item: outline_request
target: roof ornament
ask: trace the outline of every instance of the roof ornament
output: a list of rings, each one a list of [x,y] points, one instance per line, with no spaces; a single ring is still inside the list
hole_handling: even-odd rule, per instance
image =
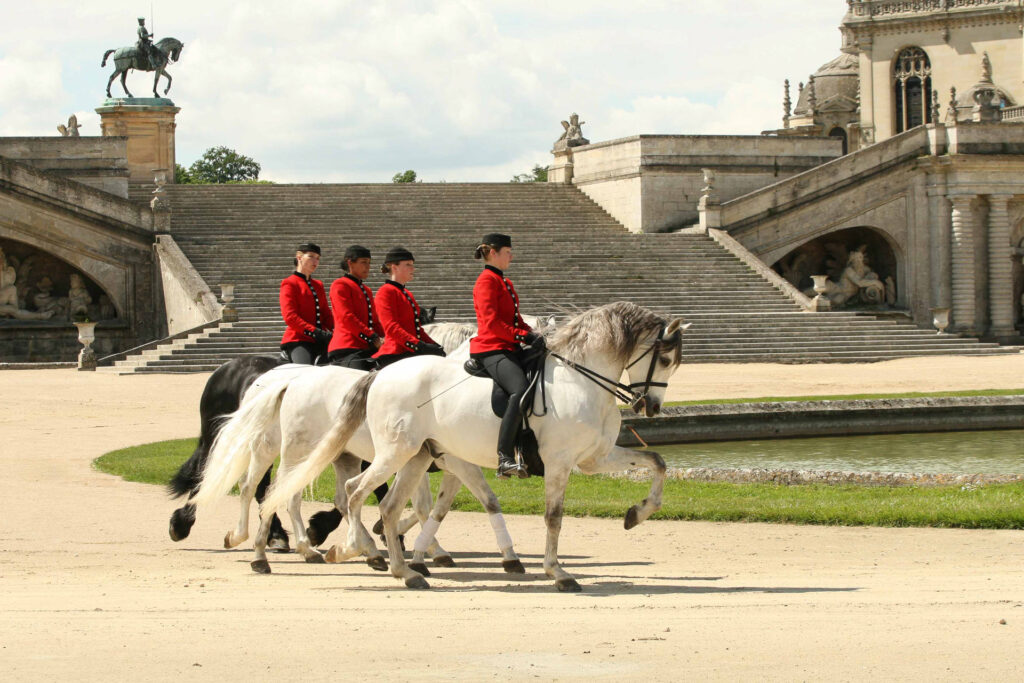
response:
[[[807,101],[807,114],[813,116],[816,112],[817,108],[817,104],[815,88],[815,79],[814,74],[810,75],[807,87],[809,91]]]
[[[939,123],[940,113],[939,97],[937,91],[933,89],[932,92],[932,98],[930,110],[930,123]]]
[[[784,101],[783,99],[784,115],[783,120],[784,124],[784,128],[789,128],[789,122],[791,114],[791,106],[792,104],[790,96],[790,83],[787,78],[784,82]]]
[[[957,101],[957,92],[955,86],[950,87],[950,101],[946,113],[946,124],[956,124],[958,116]]]

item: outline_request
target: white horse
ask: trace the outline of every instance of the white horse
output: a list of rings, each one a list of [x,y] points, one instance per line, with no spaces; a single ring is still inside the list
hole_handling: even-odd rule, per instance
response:
[[[249,536],[249,513],[257,485],[277,457],[281,457],[279,475],[302,463],[325,433],[333,426],[333,418],[352,385],[368,373],[345,368],[285,365],[261,375],[246,392],[237,411],[227,416],[205,462],[202,482],[193,502],[198,506],[207,505],[227,494],[237,481],[239,488],[240,517],[235,529],[225,535],[224,548],[234,548]],[[418,521],[432,530],[430,539],[416,544],[412,565],[426,575],[424,555],[429,554],[437,566],[455,566],[451,557],[432,537],[449,509],[460,486],[464,483],[488,512],[503,558],[504,571],[521,574],[524,570],[508,534],[497,499],[478,468],[459,460],[438,459],[438,463],[445,471],[434,508],[430,510],[431,496],[428,478],[422,477],[413,497],[414,516],[401,522],[399,533],[404,533]],[[345,449],[335,452],[332,458],[322,463],[319,472],[332,462],[336,473],[335,508],[342,512],[348,509],[343,484],[357,472],[360,460],[373,460],[373,446],[367,430],[358,430]],[[425,330],[460,362],[468,358],[468,339],[475,331],[475,326],[453,323],[427,325]],[[323,562],[323,557],[315,548],[301,519],[301,490],[287,505],[297,539],[296,550],[308,562]],[[253,570],[259,573],[271,573],[265,550],[270,526],[263,524],[257,534]],[[369,566],[381,570],[387,569],[383,556],[376,548],[367,554]],[[530,319],[541,328],[554,325],[554,319]]]
[[[561,591],[579,591],[581,586],[558,563],[557,546],[562,520],[564,495],[570,472],[576,467],[585,473],[613,472],[633,467],[646,467],[654,474],[648,497],[627,511],[624,527],[633,528],[660,508],[666,466],[659,454],[616,447],[621,420],[615,397],[628,398],[637,413],[642,407],[649,417],[660,411],[667,380],[681,362],[683,319],[667,321],[632,303],[618,302],[584,312],[553,334],[543,380],[548,410],[531,418],[545,470],[545,518],[547,533],[544,569]],[[401,469],[381,510],[387,544],[396,548],[398,514],[431,459],[424,447],[486,467],[495,467],[499,420],[490,410],[491,379],[461,380],[455,360],[419,357],[358,380],[340,408],[337,422],[303,466],[279,477],[265,500],[261,514],[267,519],[318,474],[317,467],[340,451],[366,420],[372,437],[375,459],[367,470],[346,482],[349,524],[347,545],[329,552],[338,560],[374,551],[374,542],[358,519],[362,504],[372,489]],[[391,573],[411,588],[428,588],[425,578],[405,563],[400,553],[390,553]],[[629,375],[629,385],[617,383],[624,371]]]

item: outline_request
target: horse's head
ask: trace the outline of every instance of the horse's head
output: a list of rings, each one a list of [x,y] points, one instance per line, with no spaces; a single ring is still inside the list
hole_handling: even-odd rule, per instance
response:
[[[174,62],[178,61],[182,49],[185,45],[178,40],[172,37],[166,37],[154,44],[155,47],[168,56],[169,61]]]
[[[682,361],[682,333],[691,325],[680,318],[676,318],[666,324],[664,322],[637,344],[633,355],[626,368],[630,388],[641,395],[632,406],[635,413],[640,413],[642,408],[646,416],[651,417],[659,413],[662,407],[668,380]]]

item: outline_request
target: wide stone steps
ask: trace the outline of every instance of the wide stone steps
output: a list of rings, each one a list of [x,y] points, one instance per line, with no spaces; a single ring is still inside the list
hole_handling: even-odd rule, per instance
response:
[[[216,293],[218,283],[234,283],[240,321],[174,342],[120,362],[114,371],[159,372],[207,372],[239,353],[276,353],[283,328],[278,306],[278,283],[290,273],[294,246],[311,240],[323,246],[324,258],[316,276],[328,285],[343,274],[337,264],[347,244],[360,243],[374,251],[376,263],[388,248],[400,243],[417,255],[417,276],[412,288],[423,306],[438,306],[439,320],[473,322],[471,291],[481,265],[471,257],[480,234],[503,231],[514,236],[516,257],[511,270],[525,313],[562,315],[615,300],[631,300],[664,315],[681,315],[693,323],[683,338],[686,362],[756,362],[871,361],[913,355],[999,353],[1015,350],[917,328],[913,325],[846,312],[808,314],[743,262],[705,235],[683,233],[632,235],[575,187],[540,184],[456,184],[368,185],[168,186],[166,195],[172,210],[172,234],[195,268]],[[368,282],[376,290],[383,278],[375,271]],[[135,188],[133,198],[148,202],[149,194]]]

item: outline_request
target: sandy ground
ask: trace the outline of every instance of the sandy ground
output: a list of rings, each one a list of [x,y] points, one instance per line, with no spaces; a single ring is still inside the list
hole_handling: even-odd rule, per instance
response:
[[[175,506],[157,487],[127,483],[91,469],[92,458],[117,447],[196,434],[198,399],[206,376],[123,376],[52,370],[0,372],[0,501],[0,676],[4,680],[358,680],[380,675],[399,680],[495,679],[602,680],[1007,680],[1020,678],[1024,629],[1024,537],[1020,532],[806,527],[756,524],[649,522],[629,532],[613,520],[566,519],[560,555],[584,586],[582,594],[557,594],[542,572],[543,530],[539,517],[509,517],[509,527],[529,572],[522,578],[502,574],[485,516],[453,512],[438,535],[460,566],[433,572],[431,591],[413,592],[361,563],[305,565],[295,555],[271,556],[275,574],[261,577],[249,571],[250,550],[221,551],[221,540],[238,512],[231,503],[202,515],[189,539],[176,545],[167,538],[167,517]],[[906,360],[878,364],[805,366],[729,365],[684,367],[675,377],[670,398],[1024,387],[1024,356],[1002,358]]]

